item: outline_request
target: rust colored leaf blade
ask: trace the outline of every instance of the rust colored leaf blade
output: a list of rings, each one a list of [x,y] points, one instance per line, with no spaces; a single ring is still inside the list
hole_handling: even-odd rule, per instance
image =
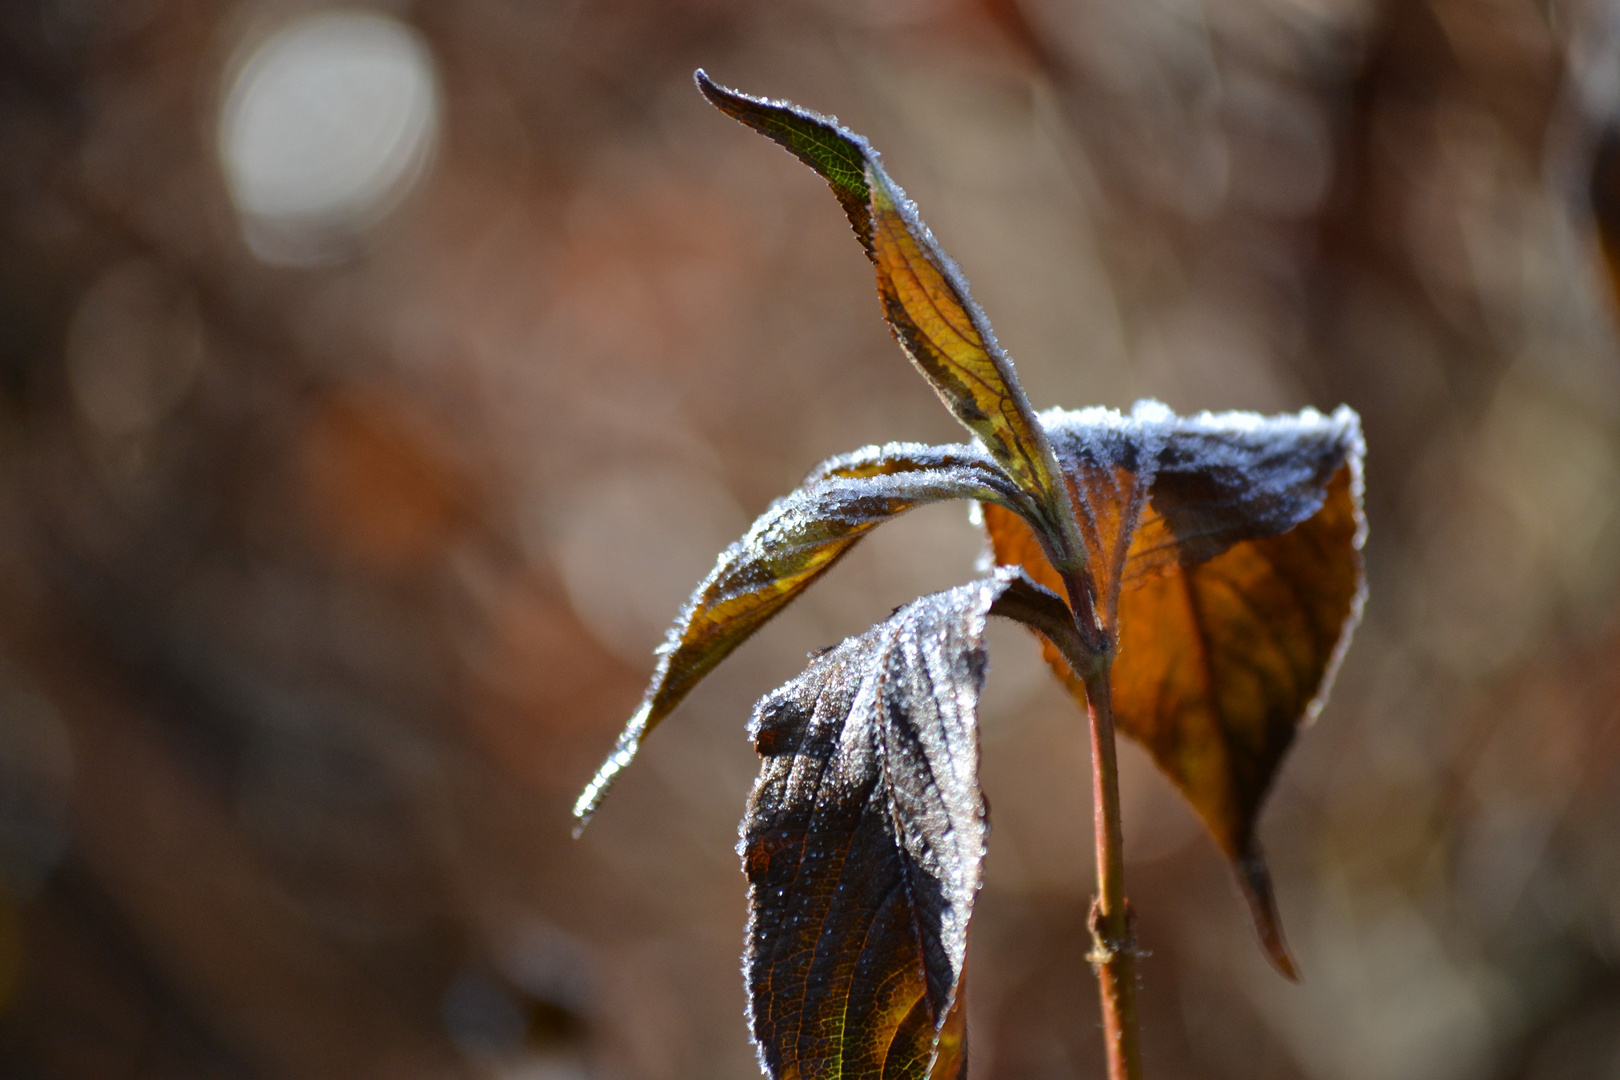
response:
[[[1140,401],[1128,418],[1110,409],[1094,408],[1079,411],[1049,410],[1040,417],[1059,466],[1078,533],[1086,551],[1086,564],[1096,593],[1094,599],[1104,627],[1112,630],[1116,625],[1118,596],[1134,534],[1146,505],[1164,449],[1178,419],[1164,406],[1154,401]],[[1041,582],[1052,587],[1058,576],[1053,574]],[[1040,545],[1025,531],[1035,553]]]
[[[864,634],[847,639],[757,706],[749,729],[763,763],[743,824],[739,848],[750,883],[750,918],[744,961],[752,1033],[765,1070],[776,1079],[908,1080],[960,1075],[966,1061],[959,998],[969,916],[980,879],[988,821],[978,785],[977,700],[986,666],[982,632],[993,605],[1021,575],[1004,567],[994,577],[917,600]]]
[[[1321,709],[1362,600],[1361,525],[1358,461],[1347,461],[1333,476],[1320,510],[1284,534],[1239,541],[1212,559],[1145,578],[1121,600],[1119,654],[1113,669],[1115,715],[1121,729],[1141,743],[1192,802],[1222,850],[1236,865],[1262,937],[1280,968],[1288,969],[1255,828],[1264,797],[1297,730]]]
[[[1322,506],[1329,484],[1345,465],[1354,462],[1357,473],[1364,450],[1358,416],[1345,406],[1327,417],[1309,408],[1296,415],[1265,418],[1241,412],[1168,420],[1151,487],[1151,500],[1135,530],[1123,575],[1126,589],[1145,576],[1162,572],[1173,562],[1187,567],[1217,556],[1238,541],[1278,535],[1312,516]],[[1358,478],[1355,495],[1358,537],[1361,533]]]
[[[976,499],[1019,507],[1025,500],[1015,485],[979,447],[964,445],[934,447],[896,443],[835,457],[819,466],[798,490],[773,505],[742,538],[720,556],[712,573],[696,588],[660,647],[659,663],[641,705],[573,809],[580,830],[589,821],[619,773],[630,763],[648,733],[721,661],[831,567],[873,527],[920,504],[953,499]]]
[[[1236,872],[1267,954],[1283,974],[1294,976],[1255,827],[1265,796],[1296,731],[1321,710],[1363,600],[1360,426],[1351,410],[1265,419],[1245,414],[1176,419],[1160,407],[1139,407],[1128,424],[1095,412],[1043,414],[1072,498],[1118,643],[1111,676],[1114,716],[1120,730],[1142,744],[1195,808]],[[1054,590],[1060,581],[1024,522],[992,505],[983,514],[996,562],[1022,565],[1034,580]],[[1082,704],[1085,689],[1049,640],[1045,656]]]
[[[786,102],[752,97],[717,85],[701,70],[695,74],[700,90],[717,108],[783,146],[827,180],[875,268],[884,314],[899,344],[955,417],[981,440],[993,456],[1031,498],[1048,535],[1058,544],[1057,559],[1075,570],[1083,557],[1070,528],[1063,490],[1057,483],[1051,452],[1008,357],[996,341],[988,320],[972,298],[964,275],[942,249],[901,188],[889,178],[869,141],[828,118]]]

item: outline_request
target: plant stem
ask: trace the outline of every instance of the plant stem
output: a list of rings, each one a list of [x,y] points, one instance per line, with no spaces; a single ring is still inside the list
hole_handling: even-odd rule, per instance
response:
[[[1098,893],[1089,919],[1093,940],[1092,960],[1099,982],[1106,1043],[1109,1080],[1141,1080],[1142,1072],[1136,1008],[1135,947],[1132,915],[1123,890],[1123,849],[1117,761],[1108,664],[1105,660],[1084,677],[1092,743]]]
[[[1112,633],[1097,621],[1089,576],[1080,569],[1061,574],[1071,602],[1067,611],[1046,591],[1012,587],[991,610],[1022,621],[1045,634],[1085,685],[1092,746],[1098,893],[1089,918],[1093,942],[1090,958],[1098,976],[1106,1042],[1109,1080],[1142,1080],[1142,1071],[1136,1009],[1134,920],[1124,893],[1122,833],[1115,734],[1111,697],[1110,674],[1115,645]]]

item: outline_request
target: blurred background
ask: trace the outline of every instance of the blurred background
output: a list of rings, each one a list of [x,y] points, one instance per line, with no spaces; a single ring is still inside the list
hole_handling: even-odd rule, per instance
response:
[[[709,680],[651,741],[582,842],[570,840],[567,809],[638,699],[664,627],[719,550],[823,458],[872,442],[963,438],[887,335],[864,258],[819,179],[700,100],[690,72],[836,114],[873,141],[971,279],[1038,408],[1162,399],[1179,411],[1355,406],[1367,425],[1370,604],[1328,710],[1297,742],[1262,824],[1303,984],[1287,985],[1266,967],[1224,866],[1181,802],[1133,747],[1124,751],[1128,887],[1139,915],[1148,1075],[1276,1080],[1614,1080],[1620,1070],[1620,373],[1604,226],[1620,222],[1620,9],[1584,0],[463,0],[344,8],[273,0],[5,0],[0,5],[0,1073],[9,1078],[739,1078],[756,1076],[738,968],[747,890],[732,844],[757,762],[741,731],[752,702],[827,646],[916,595],[971,578],[980,544],[961,505],[927,508],[886,527]],[[996,825],[975,924],[969,988],[975,1078],[1099,1077],[1103,1058],[1084,919],[1092,884],[1084,720],[1040,664],[1033,639],[1009,624],[993,631],[982,766]]]

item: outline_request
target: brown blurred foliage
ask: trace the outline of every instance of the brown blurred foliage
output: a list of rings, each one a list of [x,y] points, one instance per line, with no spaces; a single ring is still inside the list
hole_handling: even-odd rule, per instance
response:
[[[377,85],[310,78],[253,99],[259,52],[322,10],[303,2],[5,0],[0,12],[0,1068],[5,1077],[740,1077],[756,1075],[737,968],[746,886],[731,845],[756,762],[741,733],[750,703],[825,646],[915,595],[968,579],[980,544],[960,508],[926,509],[879,532],[665,724],[581,843],[570,840],[567,807],[637,700],[663,626],[721,548],[822,458],[873,441],[962,437],[886,336],[863,259],[820,181],[701,102],[690,71],[833,113],[871,138],[974,284],[1038,407],[1164,400],[1177,410],[1354,405],[1367,423],[1370,605],[1330,706],[1293,752],[1262,823],[1303,985],[1267,970],[1218,854],[1140,752],[1125,752],[1128,884],[1139,918],[1150,1075],[1334,1079],[1620,1077],[1620,360],[1597,223],[1620,221],[1610,128],[1620,111],[1620,13],[1593,0],[817,0],[766,6],[708,0],[379,4],[364,39],[337,33],[307,57],[381,56]],[[974,930],[969,1025],[976,1077],[1093,1076],[1102,1061],[1083,921],[1091,886],[1084,722],[1017,628],[997,629],[984,713],[984,777],[996,828]],[[312,145],[353,171],[380,145],[392,180],[341,189]]]

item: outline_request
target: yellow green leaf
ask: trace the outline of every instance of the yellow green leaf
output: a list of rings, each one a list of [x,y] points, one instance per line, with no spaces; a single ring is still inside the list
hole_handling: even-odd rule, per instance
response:
[[[629,764],[648,733],[724,658],[813,583],[875,526],[920,504],[951,499],[975,499],[1021,507],[1027,501],[1017,487],[979,447],[964,445],[936,447],[897,443],[858,451],[826,461],[792,494],[773,505],[742,538],[721,555],[714,570],[695,590],[661,646],[659,663],[641,705],[620,736],[614,749],[577,801],[573,811],[581,828],[592,816],[617,775]]]
[[[751,97],[715,84],[701,69],[696,76],[701,91],[716,107],[782,145],[825,178],[844,209],[875,270],[885,316],[896,339],[954,416],[980,439],[994,458],[1028,495],[1060,564],[1077,571],[1083,557],[1072,531],[1063,489],[1057,482],[1051,451],[1007,356],[996,341],[987,318],[972,299],[965,277],[940,247],[904,192],[889,178],[869,141],[828,118],[786,102]]]

